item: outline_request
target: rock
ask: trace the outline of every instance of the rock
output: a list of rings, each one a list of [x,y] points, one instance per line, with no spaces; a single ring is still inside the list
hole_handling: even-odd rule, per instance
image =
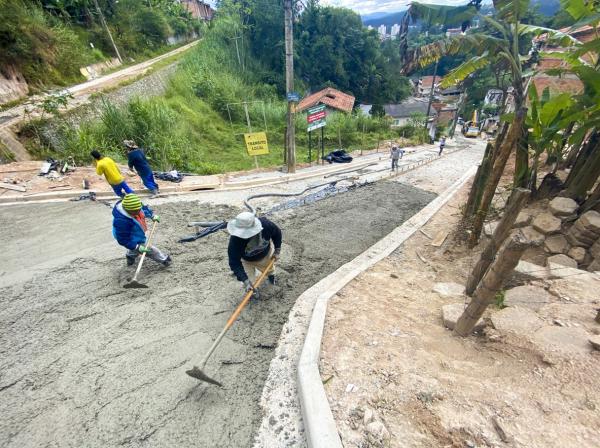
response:
[[[523,285],[507,290],[505,294],[504,305],[508,307],[524,307],[536,311],[546,304],[550,303],[552,298],[551,294],[541,287],[529,285]]]
[[[549,269],[546,267],[522,260],[520,260],[514,271],[517,277],[526,280],[545,280],[549,278],[551,274]]]
[[[596,258],[591,262],[587,268],[587,269],[589,272],[593,272],[600,271],[600,258]]]
[[[553,254],[566,254],[569,250],[569,244],[566,238],[562,235],[558,234],[556,235],[552,235],[546,238],[544,244],[544,248],[549,252]]]
[[[578,207],[577,203],[572,199],[564,197],[555,197],[549,204],[550,212],[554,215],[558,217],[569,216],[574,214]]]
[[[366,408],[364,412],[363,422],[365,426],[374,421],[376,417],[374,412],[372,409],[368,408]]]
[[[502,332],[512,332],[519,335],[525,336],[529,336],[542,327],[543,322],[533,310],[516,306],[514,307],[511,306],[495,313],[491,317],[491,321],[495,329]]]
[[[586,252],[585,248],[581,247],[574,247],[569,250],[569,251],[567,255],[571,258],[573,259],[579,264],[584,262],[586,256]]]
[[[558,254],[560,255],[555,255],[548,258],[547,260],[547,264],[549,267],[551,263],[573,268],[577,268],[578,266],[576,261],[568,256],[563,254]]]
[[[590,254],[595,258],[600,258],[600,239],[598,239],[590,248]]]
[[[543,234],[534,229],[532,226],[527,226],[521,229],[525,237],[535,245],[538,245],[543,243],[544,242],[544,238]]]
[[[489,237],[491,237],[495,231],[498,225],[499,225],[499,221],[495,221],[493,222],[484,224],[484,234]]]
[[[454,304],[450,304],[442,306],[442,316],[444,325],[449,329],[453,330],[458,320],[464,311],[466,307],[463,303],[455,303]],[[481,318],[476,324],[472,332],[480,332],[485,327],[485,323]]]
[[[567,239],[572,245],[585,247],[587,248],[591,246],[595,243],[598,238],[596,234],[585,229],[580,221],[577,221],[569,230],[566,235]]]
[[[593,210],[590,210],[582,215],[578,220],[583,226],[587,230],[596,234],[596,235],[600,235],[600,213]]]
[[[437,293],[444,297],[453,296],[461,296],[465,294],[465,286],[455,283],[449,282],[451,283],[436,283],[432,290]]]
[[[559,352],[564,354],[581,355],[587,355],[589,352],[589,336],[587,332],[581,328],[577,327],[544,326],[535,333],[533,338],[535,343],[542,349],[546,351]]]
[[[562,223],[561,220],[549,213],[542,213],[535,217],[532,224],[533,228],[539,232],[545,235],[549,235],[560,232]]]
[[[391,437],[389,432],[385,426],[381,421],[377,420],[370,423],[366,426],[367,439],[371,446],[376,447],[385,447],[389,446],[390,439]]]
[[[522,211],[518,214],[518,215],[513,226],[513,228],[518,228],[528,226],[531,221],[532,217],[528,212]]]
[[[596,335],[597,336],[593,336],[588,339],[589,342],[595,350],[600,350],[600,336]]]
[[[358,387],[356,385],[349,383],[345,389],[346,393],[349,393],[354,392],[358,390]]]

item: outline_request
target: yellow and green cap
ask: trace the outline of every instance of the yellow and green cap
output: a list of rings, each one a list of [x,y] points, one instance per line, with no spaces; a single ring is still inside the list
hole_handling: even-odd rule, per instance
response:
[[[131,194],[126,194],[122,201],[123,208],[128,211],[137,211],[141,209],[142,207],[142,203],[140,199],[136,194],[130,193]]]

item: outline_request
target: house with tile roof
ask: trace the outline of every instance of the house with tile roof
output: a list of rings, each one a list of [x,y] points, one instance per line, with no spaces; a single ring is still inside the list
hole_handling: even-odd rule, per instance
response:
[[[300,101],[297,107],[297,111],[301,112],[309,108],[320,104],[324,104],[330,109],[342,112],[350,113],[354,107],[355,97],[351,95],[330,87],[329,87],[307,96]]]

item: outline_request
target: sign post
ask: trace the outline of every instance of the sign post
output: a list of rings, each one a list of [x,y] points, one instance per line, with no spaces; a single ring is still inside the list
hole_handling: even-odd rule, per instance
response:
[[[323,127],[326,126],[326,105],[322,104],[311,107],[307,111],[307,124],[308,122],[307,130],[309,138],[309,160],[312,164],[312,145],[311,132],[320,128],[321,128],[321,143],[322,149],[323,147]],[[317,146],[317,157],[319,151]],[[323,157],[322,153],[321,159]]]

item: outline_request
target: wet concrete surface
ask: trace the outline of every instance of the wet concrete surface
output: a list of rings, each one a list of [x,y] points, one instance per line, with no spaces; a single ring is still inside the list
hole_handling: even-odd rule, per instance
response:
[[[88,203],[45,204],[5,208],[0,215],[4,255],[0,262],[0,446],[7,447],[248,447],[261,419],[259,401],[273,350],[291,306],[302,292],[380,239],[433,199],[434,194],[395,182],[381,182],[270,216],[283,228],[284,240],[282,259],[278,266],[278,286],[264,288],[261,299],[250,302],[209,363],[205,371],[224,384],[224,388],[210,387],[185,375],[185,370],[200,361],[241,297],[241,284],[230,274],[226,256],[227,234],[221,232],[189,244],[176,243],[181,236],[191,233],[187,221],[232,218],[240,209],[195,201],[161,204],[155,210],[164,217],[157,232],[156,245],[172,254],[174,263],[168,270],[148,260],[139,279],[151,289],[129,291],[121,287],[133,274],[133,269],[125,266],[124,251],[111,239],[110,210],[103,205]]]

